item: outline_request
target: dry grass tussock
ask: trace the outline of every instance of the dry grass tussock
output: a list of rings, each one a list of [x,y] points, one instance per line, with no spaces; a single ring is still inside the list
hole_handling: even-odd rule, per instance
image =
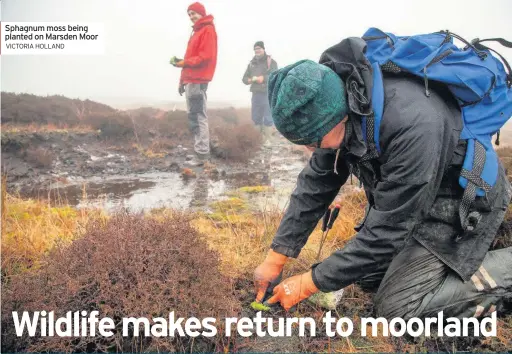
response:
[[[241,277],[250,278],[255,267],[264,259],[272,239],[276,232],[284,211],[276,209],[254,212],[245,200],[236,197],[212,204],[215,213],[201,215],[192,221],[193,225],[203,234],[207,244],[221,254],[221,271],[231,277],[239,278]],[[322,250],[322,259],[326,257],[336,249],[341,247],[355,234],[354,227],[364,214],[364,204],[366,200],[363,191],[343,196],[340,200],[341,207],[340,215],[329,233]],[[320,224],[312,234],[297,260],[292,260],[288,269],[291,274],[308,269],[315,262],[322,234]]]
[[[2,230],[1,253],[2,276],[4,281],[10,277],[24,270],[38,267],[40,258],[56,246],[64,244],[69,244],[75,239],[82,235],[88,222],[94,217],[101,217],[102,213],[98,210],[78,210],[66,205],[51,205],[45,202],[29,199],[25,200],[6,194],[5,179],[2,188]]]

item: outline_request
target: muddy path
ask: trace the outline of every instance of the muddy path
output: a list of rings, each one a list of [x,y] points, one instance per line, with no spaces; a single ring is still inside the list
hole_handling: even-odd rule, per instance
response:
[[[189,148],[179,145],[165,153],[155,153],[132,144],[101,141],[94,133],[73,133],[49,132],[44,133],[21,133],[2,136],[2,171],[7,174],[8,191],[24,197],[46,198],[78,207],[95,206],[110,210],[122,208],[138,211],[161,207],[207,210],[212,202],[229,198],[238,189],[245,186],[267,186],[272,193],[251,193],[252,204],[261,207],[284,207],[294,186],[298,174],[307,161],[307,154],[275,134],[271,140],[271,146],[264,146],[246,163],[228,161],[213,155],[210,164],[201,168],[192,168],[184,174],[187,160],[191,158],[193,151]]]

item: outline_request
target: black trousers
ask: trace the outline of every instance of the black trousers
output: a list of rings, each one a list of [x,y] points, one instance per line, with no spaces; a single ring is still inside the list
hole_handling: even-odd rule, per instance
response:
[[[460,277],[417,241],[413,238],[392,261],[381,282],[374,300],[377,316],[389,319],[396,317],[407,319],[414,317],[436,317],[438,312],[443,311],[444,317],[483,317],[497,310],[499,311],[505,297],[512,297],[512,247],[492,251],[488,252],[481,266],[468,282],[464,282]]]

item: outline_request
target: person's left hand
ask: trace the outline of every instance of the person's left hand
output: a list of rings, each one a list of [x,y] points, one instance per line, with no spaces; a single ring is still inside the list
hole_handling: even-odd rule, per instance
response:
[[[184,60],[179,60],[181,61],[176,62],[175,66],[178,67],[179,67],[183,68],[184,66]]]
[[[287,311],[294,306],[303,300],[318,292],[319,290],[315,285],[312,279],[312,271],[310,270],[309,272],[294,276],[284,280],[274,288],[273,293],[274,294],[267,302],[270,304],[274,304],[280,302],[281,306]]]
[[[256,82],[260,84],[263,83],[264,79],[264,78],[263,76],[260,76],[256,77]]]
[[[185,86],[184,84],[180,82],[178,89],[178,91],[181,97],[183,94],[184,92],[185,94]]]

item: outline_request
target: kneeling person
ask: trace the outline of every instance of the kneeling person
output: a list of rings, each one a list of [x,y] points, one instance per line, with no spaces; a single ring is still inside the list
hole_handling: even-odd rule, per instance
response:
[[[363,137],[363,121],[348,108],[345,78],[328,67],[309,60],[303,60],[276,71],[269,78],[269,96],[274,123],[279,132],[291,142],[308,147],[313,153],[307,165],[299,175],[297,184],[265,260],[255,271],[254,277],[258,301],[262,301],[269,284],[277,279],[289,257],[297,257],[317,223],[350,175],[354,173],[364,186],[368,202],[367,212],[361,225],[356,228],[357,234],[344,248],[337,251],[305,273],[286,279],[274,288],[269,303],[280,303],[286,310],[318,291],[331,292],[355,283],[376,289],[375,306],[378,315],[389,319],[434,316],[441,310],[446,316],[461,317],[480,316],[500,308],[504,299],[512,297],[512,247],[488,251],[511,199],[511,188],[504,170],[500,163],[497,183],[486,197],[477,197],[473,205],[481,217],[476,233],[467,238],[457,239],[462,233],[459,211],[463,191],[458,182],[467,143],[459,138],[462,128],[461,111],[450,93],[442,87],[434,88],[428,98],[422,81],[408,76],[384,75],[384,109],[380,127],[380,157],[367,159],[367,147]],[[354,72],[362,69],[364,44],[352,40],[343,50],[352,53]],[[366,88],[372,84],[365,81]]]

